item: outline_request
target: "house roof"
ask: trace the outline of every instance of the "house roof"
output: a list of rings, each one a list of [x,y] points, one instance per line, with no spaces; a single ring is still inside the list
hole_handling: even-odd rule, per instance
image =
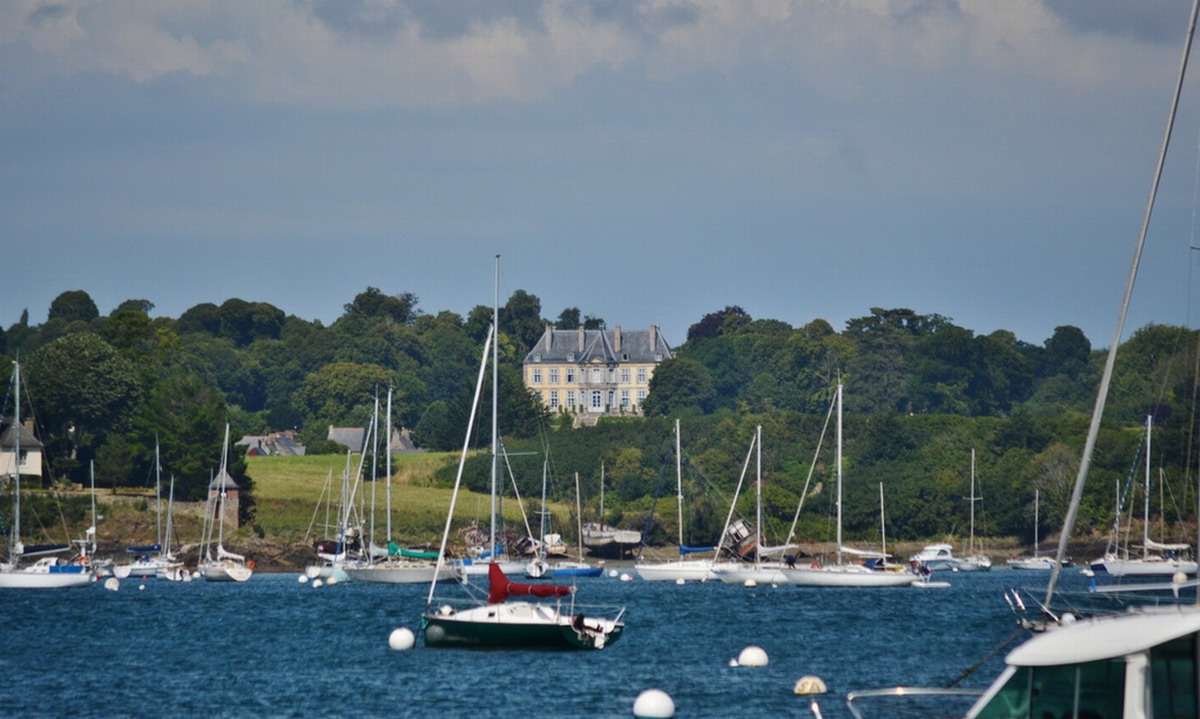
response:
[[[239,489],[238,485],[226,471],[222,470],[216,476],[210,483],[209,489],[228,490],[234,490]]]
[[[17,434],[11,417],[2,417],[0,421],[0,449],[12,450],[16,442]],[[36,438],[30,429],[22,424],[19,438],[20,446],[25,449],[41,449],[45,446]]]
[[[331,440],[348,448],[353,452],[360,452],[364,450],[365,437],[366,431],[364,427],[337,427],[330,425],[328,432],[327,439]]]
[[[611,364],[631,362],[636,363],[655,363],[675,356],[656,325],[646,330],[623,330],[619,325],[611,329],[595,330],[559,330],[548,326],[542,336],[526,356],[524,363],[573,363],[584,364],[592,362]]]

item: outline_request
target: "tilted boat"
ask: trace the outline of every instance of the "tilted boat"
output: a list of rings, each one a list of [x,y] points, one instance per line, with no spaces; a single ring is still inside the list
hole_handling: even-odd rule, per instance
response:
[[[248,562],[245,556],[228,551],[223,545],[224,516],[228,489],[237,487],[227,470],[228,462],[229,427],[226,423],[220,470],[217,476],[210,485],[210,490],[215,492],[209,504],[210,520],[206,544],[205,553],[201,560],[198,570],[207,581],[228,582],[244,582],[250,579],[254,568],[252,562]],[[214,523],[218,527],[214,553],[211,538]]]

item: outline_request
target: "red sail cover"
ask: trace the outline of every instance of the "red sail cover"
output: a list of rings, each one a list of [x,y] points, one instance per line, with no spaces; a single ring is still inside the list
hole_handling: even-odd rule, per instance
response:
[[[511,582],[496,563],[491,563],[489,567],[489,595],[488,602],[493,604],[505,602],[510,596],[533,596],[546,598],[568,596],[572,591],[572,587],[552,585],[519,583]]]

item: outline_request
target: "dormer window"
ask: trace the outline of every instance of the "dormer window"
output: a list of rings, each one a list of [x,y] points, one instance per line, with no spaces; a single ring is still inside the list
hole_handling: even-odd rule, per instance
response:
[[[571,352],[567,354],[567,362],[571,362],[575,361],[575,353]]]

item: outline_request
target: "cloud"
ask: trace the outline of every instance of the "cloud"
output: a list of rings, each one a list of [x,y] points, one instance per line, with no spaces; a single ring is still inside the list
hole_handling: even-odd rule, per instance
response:
[[[732,79],[749,72],[790,79],[792,83],[845,97],[916,91],[984,71],[1073,86],[1104,81],[1136,84],[1146,63],[1158,60],[1142,44],[1156,45],[1182,33],[1184,14],[1178,2],[1146,3],[1045,0],[1045,4],[941,0],[908,2],[783,0],[617,0],[465,0],[459,3],[434,0],[198,0],[164,3],[153,0],[18,0],[0,5],[0,47],[25,49],[24,62],[0,69],[0,77],[10,72],[107,73],[144,84],[182,76],[216,80],[217,90],[251,102],[344,109],[439,106],[543,99],[597,72],[636,72],[653,83],[709,74]]]

